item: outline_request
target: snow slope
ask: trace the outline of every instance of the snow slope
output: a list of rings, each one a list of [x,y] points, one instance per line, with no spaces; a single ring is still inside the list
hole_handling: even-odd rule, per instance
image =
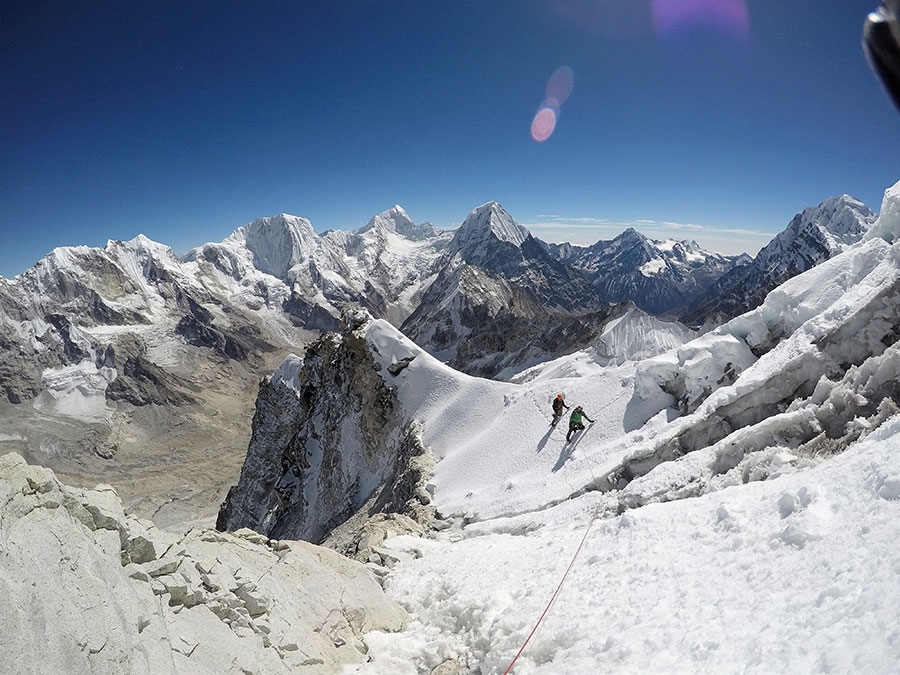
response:
[[[900,655],[900,614],[896,602],[900,581],[900,567],[895,556],[900,504],[900,420],[895,419],[867,441],[811,471],[664,505],[658,504],[595,521],[570,577],[536,636],[512,672],[553,675],[599,672],[626,673],[893,673]],[[544,609],[601,503],[595,492],[546,510],[481,524],[456,541],[393,540],[393,546],[423,553],[421,558],[397,569],[389,580],[388,592],[413,612],[416,622],[400,635],[373,634],[367,638],[372,664],[344,671],[362,673],[422,673],[451,658],[476,665],[474,673],[501,673],[507,667]]]
[[[573,569],[548,615],[512,672],[549,674],[599,672],[651,673],[894,672],[900,659],[900,569],[895,556],[900,527],[900,367],[897,327],[900,323],[900,247],[873,236],[775,290],[760,307],[713,332],[648,361],[605,366],[585,351],[538,368],[521,385],[468,378],[434,360],[384,322],[372,322],[366,336],[384,364],[416,356],[393,381],[408,413],[423,423],[425,441],[440,458],[433,477],[434,506],[455,525],[430,541],[402,535],[386,543],[416,558],[396,566],[386,588],[415,618],[403,633],[368,635],[370,664],[345,668],[345,673],[504,672],[538,620],[576,553]],[[549,428],[550,399],[562,391],[570,405],[581,404],[597,422],[567,445],[564,424]],[[873,230],[890,236],[900,230],[900,183],[887,191],[881,219]]]

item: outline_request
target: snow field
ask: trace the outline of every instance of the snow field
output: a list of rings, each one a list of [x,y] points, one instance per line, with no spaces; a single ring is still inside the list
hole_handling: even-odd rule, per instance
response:
[[[525,386],[470,377],[453,370],[427,354],[384,321],[372,321],[366,335],[379,353],[384,371],[391,364],[415,354],[415,359],[396,377],[386,375],[386,383],[397,387],[399,398],[423,425],[423,440],[440,458],[432,479],[438,498],[439,508],[443,515],[482,519],[542,508],[546,503],[565,499],[593,479],[597,458],[627,435],[622,421],[630,418],[627,409],[632,395],[633,364],[600,370],[580,361],[592,377],[573,377],[562,380],[539,380]],[[569,410],[554,428],[549,425],[552,415],[551,403],[557,393],[564,393],[569,407],[582,406],[595,423],[569,444],[565,443]]]
[[[513,671],[518,674],[557,674],[594,672],[647,673],[895,672],[900,653],[900,565],[895,554],[900,523],[900,420],[894,419],[863,443],[807,472],[664,505],[654,505],[595,522],[567,583]],[[457,542],[422,546],[410,537],[388,541],[391,547],[418,551],[423,557],[395,569],[389,578],[388,592],[417,618],[403,633],[367,638],[373,663],[344,672],[375,673],[389,663],[397,674],[426,672],[449,658],[461,658],[478,673],[502,673],[528,635],[549,600],[602,497],[590,494],[545,510],[471,525]]]

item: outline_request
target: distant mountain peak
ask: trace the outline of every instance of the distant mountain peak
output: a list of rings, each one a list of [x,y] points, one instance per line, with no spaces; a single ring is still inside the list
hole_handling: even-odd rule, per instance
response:
[[[629,227],[614,239],[621,240],[637,239],[639,240],[646,241],[647,237],[632,227]]]
[[[507,242],[519,247],[530,237],[529,231],[519,224],[498,202],[490,201],[471,211],[459,229],[454,237],[454,247],[461,252],[474,252],[474,249],[493,240],[500,242]]]
[[[771,242],[761,250],[757,257],[759,263],[771,266],[775,260],[780,267],[793,267],[802,271],[836,254],[848,246],[860,240],[875,221],[876,215],[862,202],[845,194],[826,199],[818,205],[807,208],[795,215],[784,231],[775,236]],[[807,263],[798,264],[793,261],[798,257],[810,259]],[[811,249],[820,249],[817,253]]]
[[[315,247],[319,237],[307,219],[284,213],[275,216],[256,219],[250,223],[237,229],[232,235],[227,238],[226,242],[243,243],[254,256],[254,263],[257,269],[280,279],[285,279],[289,270],[310,253]]]
[[[688,323],[694,325],[700,325],[710,320],[717,322],[736,316],[758,306],[772,289],[792,277],[804,272],[847,249],[872,231],[876,216],[864,203],[844,193],[825,200],[817,206],[808,207],[796,214],[785,229],[774,237],[752,260],[741,260],[740,264],[717,281],[706,297],[681,317]]]
[[[389,209],[382,212],[371,218],[367,225],[362,228],[357,232],[361,234],[370,231],[377,231],[394,232],[406,236],[416,232],[419,228],[410,218],[404,209],[399,205],[395,205]]]
[[[375,216],[363,227],[356,231],[356,234],[363,235],[370,232],[379,233],[393,233],[412,241],[422,241],[437,236],[440,232],[430,223],[416,224],[400,205],[395,205],[389,209],[382,212]]]

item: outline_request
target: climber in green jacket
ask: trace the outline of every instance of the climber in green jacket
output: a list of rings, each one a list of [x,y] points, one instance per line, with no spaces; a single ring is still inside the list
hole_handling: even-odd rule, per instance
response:
[[[595,421],[588,417],[581,406],[577,406],[570,415],[569,427],[566,440],[569,441],[574,432],[586,429],[582,419],[586,419],[592,423]]]

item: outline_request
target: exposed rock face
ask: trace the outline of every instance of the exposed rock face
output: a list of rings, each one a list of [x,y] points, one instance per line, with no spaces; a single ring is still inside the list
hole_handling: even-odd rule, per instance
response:
[[[196,529],[179,538],[159,532],[149,523],[126,515],[112,487],[78,490],[61,485],[50,470],[26,464],[17,454],[0,456],[0,539],[4,544],[0,563],[0,672],[72,675],[106,673],[157,674],[338,673],[342,664],[363,661],[366,648],[360,639],[368,630],[399,631],[406,621],[405,612],[384,596],[374,575],[364,567],[329,550],[301,542],[279,542],[245,530],[232,534]]]
[[[366,314],[346,313],[343,334],[328,333],[308,348],[303,359],[291,356],[272,377],[261,382],[251,441],[238,484],[232,488],[220,510],[217,529],[232,530],[247,527],[269,536],[320,542],[334,529],[362,509],[368,516],[377,513],[403,513],[425,521],[433,516],[429,510],[421,508],[431,500],[423,488],[428,471],[412,461],[425,453],[415,426],[406,422],[396,396],[376,369],[362,329],[369,318]]]

